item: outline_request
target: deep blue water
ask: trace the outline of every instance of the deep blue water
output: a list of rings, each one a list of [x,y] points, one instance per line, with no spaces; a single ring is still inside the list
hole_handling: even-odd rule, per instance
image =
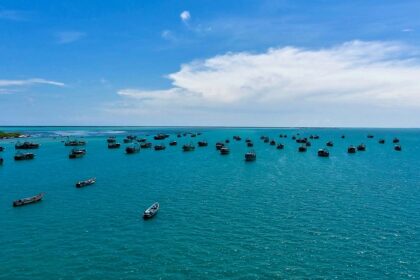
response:
[[[403,279],[420,278],[420,129],[306,129],[148,128],[112,127],[105,128],[19,127],[0,130],[19,130],[33,134],[32,140],[41,144],[33,161],[13,161],[15,140],[0,140],[0,145],[6,148],[0,155],[5,161],[0,170],[0,279],[274,279],[278,278]],[[145,150],[133,155],[124,155],[124,148],[107,150],[106,137],[116,135],[120,143],[126,134],[151,135],[159,132],[171,133],[171,137],[163,142],[167,144],[172,139],[178,140],[178,146],[161,151]],[[87,154],[83,159],[68,160],[68,150],[58,135],[83,135],[87,142]],[[298,145],[290,137],[297,133],[306,136],[317,134],[321,139],[311,141],[312,145],[306,153],[297,153]],[[12,200],[33,195],[45,191],[43,202],[18,208],[12,208]],[[155,201],[160,202],[161,210],[153,220],[142,221],[141,212]],[[257,161],[250,163],[244,162],[244,154],[248,149],[243,141],[248,137],[254,140]],[[207,140],[210,146],[186,154],[180,149],[183,143],[196,142],[201,139]],[[215,148],[216,141],[231,139],[229,156],[221,156]],[[315,152],[329,140],[335,141],[329,158],[319,158]],[[258,139],[263,134],[285,144],[285,150],[278,150]],[[77,190],[74,182],[96,176],[97,184]],[[364,142],[368,151],[347,155],[347,146]],[[201,131],[202,136],[175,138],[177,131]],[[393,151],[393,137],[401,139],[402,152]],[[233,141],[232,135],[241,135],[242,141]],[[378,144],[379,137],[387,140],[384,145]],[[288,134],[288,139],[280,139],[278,134]],[[367,133],[375,134],[375,139],[367,139]]]

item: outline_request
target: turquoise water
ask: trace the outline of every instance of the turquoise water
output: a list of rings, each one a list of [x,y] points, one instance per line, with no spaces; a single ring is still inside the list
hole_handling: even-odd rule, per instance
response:
[[[393,279],[420,278],[420,129],[274,129],[170,128],[141,128],[117,127],[99,128],[21,127],[14,129],[30,132],[41,145],[33,161],[13,162],[13,140],[0,141],[6,150],[0,154],[5,160],[0,169],[0,279],[282,279],[286,278]],[[163,151],[145,150],[133,155],[125,155],[123,149],[107,150],[106,139],[109,135],[116,135],[121,143],[124,136],[131,133],[141,136],[163,132],[171,133],[171,137],[163,142],[168,143],[177,131],[202,131],[202,135],[196,138],[182,137],[176,147],[169,146]],[[83,159],[68,160],[69,147],[65,147],[57,135],[83,135],[87,141],[87,154]],[[290,138],[295,132],[305,136],[316,133],[322,139],[314,140],[306,153],[297,153],[298,145]],[[40,203],[17,208],[11,206],[13,200],[33,195],[45,191],[45,199]],[[243,162],[244,154],[248,149],[243,141],[248,137],[254,140],[257,161],[250,163]],[[157,200],[162,209],[154,219],[147,221],[141,219],[142,211]],[[181,144],[206,139],[210,146],[187,153],[181,152]],[[214,147],[215,142],[230,138],[231,155],[221,156]],[[330,158],[318,158],[315,152],[329,140],[334,140]],[[278,150],[258,139],[263,134],[285,144],[285,150]],[[80,189],[74,187],[75,181],[97,176],[96,185]],[[367,151],[348,155],[347,145],[363,143],[367,144]],[[403,152],[393,151],[392,137],[400,138]],[[243,140],[238,143],[232,140],[232,135],[241,135]],[[386,145],[377,144],[378,138],[386,138]],[[375,139],[366,139],[368,133],[375,134]],[[281,133],[289,135],[287,139],[278,138]]]

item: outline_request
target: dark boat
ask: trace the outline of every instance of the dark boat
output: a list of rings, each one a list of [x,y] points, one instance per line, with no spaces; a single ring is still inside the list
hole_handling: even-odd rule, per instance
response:
[[[80,181],[76,183],[76,188],[80,188],[91,185],[96,183],[96,178],[92,178],[82,181]]]
[[[23,206],[29,204],[35,203],[41,201],[44,195],[45,194],[41,193],[32,197],[25,198],[17,200],[16,199],[13,203],[13,207]]]
[[[181,138],[181,134],[177,134],[177,138]]]
[[[155,145],[154,148],[155,151],[165,150],[166,148],[166,146],[162,144],[160,145]]]
[[[217,142],[216,145],[215,144],[217,150],[220,150],[223,146],[224,148],[224,143],[220,142]]]
[[[296,136],[293,135],[292,138],[292,140],[296,140]]]
[[[107,143],[116,143],[116,137],[115,136],[111,136],[107,139]]]
[[[299,152],[306,152],[307,150],[307,149],[306,145],[301,145],[298,149]]]
[[[349,146],[347,151],[349,152],[347,153],[352,153],[350,154],[355,153],[356,153],[356,146],[355,148],[352,144],[351,146]]]
[[[3,165],[4,159],[0,157],[0,165]]]
[[[342,135],[341,138],[344,139],[345,137],[345,135]]]
[[[255,151],[250,151],[246,153],[245,156],[245,161],[255,161],[256,159],[256,155]]]
[[[0,146],[0,152],[3,152],[4,151],[4,147]]]
[[[66,146],[82,146],[86,145],[86,142],[82,140],[68,140],[63,144]]]
[[[86,154],[86,150],[84,149],[72,149],[69,155],[69,159],[81,158],[82,157]]]
[[[194,151],[195,147],[193,144],[184,144],[182,148],[184,152]]]
[[[149,207],[149,208],[144,211],[143,215],[143,219],[149,219],[155,216],[158,212],[160,207],[158,202],[155,202],[154,204]]]
[[[247,143],[252,142],[252,140],[248,138],[244,141]]]
[[[357,146],[357,150],[360,151],[366,151],[366,145],[365,144],[361,144]]]
[[[131,139],[126,138],[124,139],[123,140],[123,141],[125,144],[132,143],[133,140]]]
[[[230,141],[231,140],[227,139],[226,138],[225,143],[230,143]]]
[[[233,136],[233,139],[237,141],[240,141],[241,139],[241,137],[239,136]]]
[[[205,141],[199,141],[198,144],[199,147],[204,147],[208,146],[208,143]]]
[[[311,142],[309,141],[308,141],[304,144],[308,147],[312,146],[311,145]]]
[[[247,142],[247,147],[252,147],[255,145],[251,142]]]
[[[393,141],[394,144],[397,143],[401,142],[400,141],[398,138],[394,138]]]
[[[127,155],[128,154],[132,154],[137,153],[140,151],[140,146],[137,144],[138,145],[134,145],[126,147],[125,151]]]
[[[35,154],[31,153],[23,153],[19,152],[15,154],[14,159],[15,160],[30,160],[35,158]]]
[[[133,135],[128,135],[127,134],[126,139],[133,140],[137,139],[137,136]]]
[[[377,142],[380,144],[385,144],[385,140],[383,139],[381,139]]]
[[[159,134],[158,134],[154,136],[154,140],[163,140],[169,137],[169,135],[165,134],[161,134],[163,133]]]
[[[140,143],[144,143],[148,140],[145,138],[141,138],[136,140],[138,141],[136,142]]]
[[[198,135],[194,133],[190,135],[192,136],[190,137],[194,138]]]
[[[326,144],[326,146],[331,147],[333,147],[333,142],[332,141],[328,141]]]
[[[395,145],[394,148],[395,151],[402,151],[402,147],[399,145]]]
[[[268,137],[264,139],[264,143],[269,143],[269,138]]]
[[[119,143],[108,143],[108,147],[109,149],[113,149],[120,148],[121,144]]]
[[[265,136],[260,136],[260,139],[263,140],[265,139]]]
[[[151,148],[152,147],[152,143],[148,142],[147,142],[140,144],[140,146],[142,149]]]
[[[314,135],[313,139],[317,140],[317,139],[321,138],[317,135]]]
[[[318,156],[321,157],[329,157],[329,151],[326,149],[319,149],[318,152]]]
[[[36,143],[29,142],[25,142],[21,143],[22,142],[17,142],[15,145],[15,149],[38,149],[40,145]]]
[[[220,149],[220,154],[223,155],[228,155],[230,152],[229,148],[225,146]]]
[[[271,140],[270,143],[270,145],[274,146],[275,144],[276,146],[276,142],[273,140]]]
[[[177,141],[172,141],[168,143],[170,144],[168,145],[172,146],[176,146],[177,145]]]
[[[370,139],[374,138],[374,135],[369,134],[368,136],[367,134],[367,138],[371,138]]]
[[[280,143],[277,145],[277,149],[284,149],[284,144]]]
[[[298,143],[302,144],[303,143],[307,143],[308,141],[309,140],[305,137],[306,138],[300,138],[296,139],[296,143]]]

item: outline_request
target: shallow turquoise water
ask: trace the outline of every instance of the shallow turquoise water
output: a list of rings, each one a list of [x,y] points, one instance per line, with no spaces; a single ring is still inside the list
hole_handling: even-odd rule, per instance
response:
[[[17,128],[30,132],[41,145],[34,161],[14,162],[13,140],[0,141],[7,151],[0,153],[6,162],[0,168],[0,279],[224,279],[327,278],[399,279],[420,278],[420,130],[378,129],[276,129],[144,128],[115,127],[103,128],[39,128]],[[179,138],[179,145],[162,151],[145,150],[133,155],[125,155],[123,149],[107,150],[106,137],[114,133],[121,142],[127,131],[139,135],[167,132],[174,138],[175,131],[203,131],[203,136]],[[83,159],[71,160],[67,158],[69,147],[64,147],[59,135],[85,135],[87,154]],[[318,134],[321,140],[313,140],[307,153],[299,153],[290,136],[298,132],[302,135]],[[45,199],[40,203],[18,208],[11,207],[12,200],[36,194],[45,191]],[[160,202],[161,210],[155,218],[146,222],[141,219],[141,212],[156,200]],[[254,139],[257,162],[245,163],[243,157],[247,149],[243,140],[248,137]],[[206,139],[210,146],[187,153],[181,152],[181,144]],[[221,156],[215,149],[214,142],[230,138],[231,155]],[[318,158],[315,152],[329,140],[334,140],[330,158]],[[259,140],[260,135],[267,135],[285,144],[285,150],[279,150]],[[74,188],[75,181],[96,176],[98,184],[81,189]],[[347,145],[363,143],[367,144],[367,151],[349,155],[346,151]],[[391,140],[396,136],[401,140],[402,152],[394,152]],[[243,141],[232,141],[232,135],[242,135]],[[386,138],[386,145],[377,144],[378,138]],[[289,134],[288,139],[279,139],[279,133]],[[366,139],[368,133],[374,133],[375,139]]]

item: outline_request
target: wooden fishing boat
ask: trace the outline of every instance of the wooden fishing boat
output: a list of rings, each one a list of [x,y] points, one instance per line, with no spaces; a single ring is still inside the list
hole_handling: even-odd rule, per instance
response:
[[[357,146],[357,151],[366,151],[366,145],[365,144],[361,144]]]
[[[347,151],[349,152],[347,153],[352,153],[350,154],[356,153],[356,146],[355,148],[352,144],[351,146],[349,146]]]
[[[86,154],[86,150],[84,149],[72,149],[69,155],[69,159],[81,158]]]
[[[306,145],[302,145],[298,148],[298,152],[306,152],[307,150],[307,149]]]
[[[22,142],[17,142],[15,145],[15,149],[38,149],[40,145],[36,143],[30,142],[26,142],[20,143]]]
[[[220,149],[220,154],[223,155],[228,155],[230,152],[229,148],[225,146]]]
[[[176,146],[177,145],[177,141],[172,141],[168,144],[171,146]]]
[[[182,148],[184,152],[194,151],[195,147],[193,144],[184,144]]]
[[[19,152],[15,154],[14,159],[15,160],[30,160],[35,158],[35,154],[31,153],[23,153]]]
[[[329,157],[329,151],[326,149],[319,149],[318,152],[318,156],[321,157]]]
[[[145,143],[140,144],[140,146],[142,149],[151,148],[152,147],[152,143],[148,142],[143,142]]]
[[[155,151],[165,150],[166,148],[166,146],[162,144],[158,145],[155,145],[154,148]]]
[[[80,188],[91,185],[96,183],[96,178],[92,178],[82,181],[80,181],[76,183],[76,188]]]
[[[127,155],[128,154],[132,154],[137,153],[140,151],[140,145],[136,144],[138,145],[134,145],[126,147],[125,151]]]
[[[393,141],[394,144],[397,143],[401,142],[400,141],[398,138],[394,138]]]
[[[402,151],[402,147],[399,145],[395,145],[394,148],[395,151]]]
[[[144,211],[143,215],[143,219],[147,220],[153,217],[158,213],[160,206],[158,202],[155,202],[148,208]]]
[[[110,136],[109,138],[108,136],[107,143],[112,144],[112,143],[116,143],[116,137],[114,136]]]
[[[332,141],[328,141],[326,144],[326,146],[331,147],[333,147],[333,142]]]
[[[245,156],[245,161],[255,161],[256,159],[256,155],[255,151],[250,151],[246,153]]]
[[[284,144],[280,143],[277,145],[277,149],[284,149]]]
[[[199,147],[204,147],[208,146],[208,143],[205,141],[199,141],[198,144]]]
[[[42,200],[44,195],[44,193],[41,193],[31,197],[15,200],[13,203],[13,207],[23,206],[26,205],[38,202]]]
[[[82,146],[86,145],[86,141],[74,139],[75,140],[69,140],[69,139],[63,144],[66,146]]]
[[[220,150],[224,145],[225,144],[221,142],[217,142],[216,145],[215,144],[217,150]]]
[[[113,149],[120,148],[121,144],[119,143],[108,143],[108,147],[109,149]]]

